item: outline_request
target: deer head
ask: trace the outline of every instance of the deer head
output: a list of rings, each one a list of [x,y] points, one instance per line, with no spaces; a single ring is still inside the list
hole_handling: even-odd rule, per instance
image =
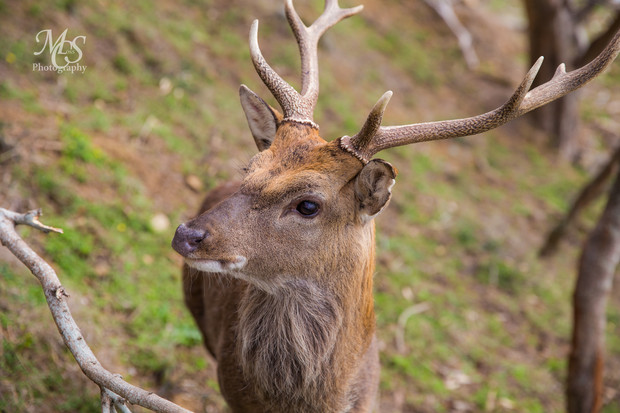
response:
[[[361,11],[362,7],[341,9],[336,0],[327,0],[324,12],[310,27],[306,27],[294,9],[291,0],[285,0],[286,16],[299,46],[302,71],[302,88],[300,94],[278,75],[265,60],[258,45],[258,21],[253,22],[250,32],[251,58],[258,74],[283,109],[281,114],[242,84],[240,91],[241,102],[259,152],[249,162],[239,191],[214,208],[178,228],[173,245],[191,267],[208,272],[230,272],[267,291],[272,290],[292,277],[302,277],[316,281],[335,283],[334,273],[355,273],[361,265],[367,273],[372,267],[372,220],[388,204],[397,171],[387,162],[372,158],[375,154],[388,148],[420,142],[473,135],[492,129],[583,86],[608,67],[620,51],[620,32],[593,62],[568,74],[562,64],[551,80],[533,90],[529,90],[542,61],[542,57],[534,64],[509,100],[497,109],[471,118],[396,126],[381,126],[381,118],[393,92],[387,91],[374,106],[360,131],[352,136],[343,136],[328,142],[319,136],[319,126],[312,119],[319,91],[317,48],[318,40],[327,29],[343,19]]]

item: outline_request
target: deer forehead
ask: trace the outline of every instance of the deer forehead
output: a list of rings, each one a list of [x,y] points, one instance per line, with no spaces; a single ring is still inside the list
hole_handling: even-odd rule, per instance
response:
[[[251,161],[242,185],[242,192],[258,196],[263,200],[275,202],[282,199],[291,197],[296,194],[313,193],[325,196],[334,195],[356,175],[362,167],[361,163],[339,148],[335,143],[306,142],[283,146],[279,145],[266,150],[256,155]]]

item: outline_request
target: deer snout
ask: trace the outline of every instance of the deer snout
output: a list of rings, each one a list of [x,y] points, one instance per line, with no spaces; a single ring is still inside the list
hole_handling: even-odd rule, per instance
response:
[[[173,249],[183,256],[186,257],[197,249],[199,245],[208,235],[207,231],[189,227],[184,224],[180,224],[176,231],[172,243]]]

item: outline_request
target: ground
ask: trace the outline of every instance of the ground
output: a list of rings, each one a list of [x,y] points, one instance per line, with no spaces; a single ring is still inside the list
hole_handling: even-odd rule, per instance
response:
[[[265,98],[269,96],[250,63],[246,37],[253,18],[260,18],[260,45],[270,64],[296,87],[299,83],[298,53],[278,1],[162,1],[157,3],[104,0],[39,2],[29,0],[0,3],[0,206],[21,211],[42,206],[45,222],[66,230],[62,237],[19,229],[24,238],[53,265],[70,294],[69,305],[88,342],[106,369],[195,411],[227,411],[218,391],[214,364],[202,346],[200,336],[181,301],[180,258],[169,246],[176,225],[193,215],[207,190],[235,176],[256,151],[238,101],[238,85],[243,82]],[[581,160],[576,165],[560,161],[547,144],[548,139],[522,119],[481,136],[393,149],[380,154],[400,171],[391,204],[378,219],[375,295],[382,368],[380,412],[551,412],[563,410],[563,391],[571,323],[570,302],[580,248],[603,206],[603,199],[587,211],[552,258],[541,261],[536,251],[582,185],[606,157],[612,144],[598,130],[620,131],[620,63],[582,92]],[[451,32],[425,3],[369,0],[362,14],[337,25],[320,44],[321,93],[315,117],[326,140],[357,132],[373,103],[388,89],[395,91],[383,122],[388,125],[470,116],[500,106],[528,68],[524,22],[519,1],[466,1],[458,7],[459,16],[472,33],[482,66],[468,71]],[[36,281],[3,247],[0,251],[0,412],[88,412],[98,410],[98,388],[84,377],[62,343]],[[32,63],[49,64],[49,55],[35,56],[37,32],[50,28],[56,36],[68,27],[68,37],[86,36],[83,54],[84,73],[33,72]],[[616,288],[609,306],[604,412],[620,412],[620,290]],[[318,15],[322,3],[296,1],[297,10],[309,20]]]

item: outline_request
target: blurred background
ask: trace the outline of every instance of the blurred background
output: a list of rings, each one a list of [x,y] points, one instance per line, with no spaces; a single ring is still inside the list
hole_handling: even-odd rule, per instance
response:
[[[250,62],[247,38],[252,19],[260,18],[259,42],[268,62],[295,87],[299,85],[299,54],[279,0],[128,1],[104,0],[0,1],[0,206],[19,211],[43,207],[45,223],[64,228],[64,235],[44,235],[23,227],[19,233],[56,269],[70,296],[69,305],[78,324],[103,366],[130,381],[197,412],[226,412],[218,387],[214,366],[182,301],[179,256],[169,247],[176,226],[193,215],[206,191],[236,176],[256,150],[238,101],[238,87],[243,82],[275,106]],[[605,195],[590,204],[563,236],[554,254],[543,260],[537,256],[549,232],[560,221],[583,186],[608,161],[620,134],[620,62],[579,93],[568,145],[552,129],[555,121],[532,115],[480,136],[387,150],[379,155],[400,170],[391,206],[378,218],[375,295],[382,368],[379,412],[555,412],[564,410],[564,386],[571,332],[571,299],[581,247],[604,207]],[[338,24],[325,35],[319,47],[321,93],[315,116],[325,140],[357,132],[372,105],[388,89],[395,91],[382,123],[389,125],[472,116],[500,106],[513,92],[530,65],[531,31],[528,21],[544,15],[544,1],[502,0],[464,0],[451,3],[479,61],[467,64],[456,36],[429,1],[364,0],[364,12]],[[0,412],[90,412],[99,410],[99,389],[83,375],[58,335],[37,280],[2,247],[0,254]],[[620,412],[620,288],[613,288],[608,307],[603,412]],[[574,1],[575,9],[588,13],[568,36],[569,66],[584,56],[589,44],[618,19],[605,2]],[[82,71],[60,73],[39,69],[52,63],[50,50],[41,51],[48,28],[55,42],[67,28],[65,40],[80,46]],[[322,0],[297,0],[294,5],[308,23],[318,16],[323,6]]]

